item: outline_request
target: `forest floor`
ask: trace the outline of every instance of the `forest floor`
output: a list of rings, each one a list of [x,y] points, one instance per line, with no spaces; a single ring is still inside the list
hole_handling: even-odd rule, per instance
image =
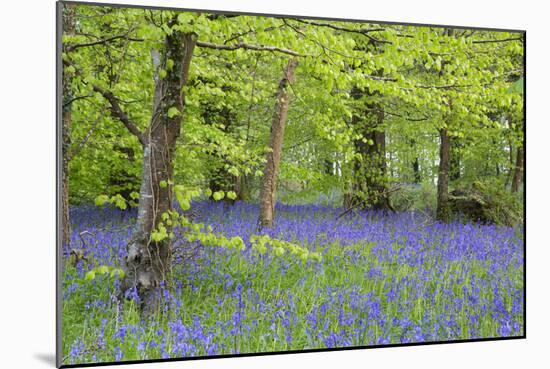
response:
[[[72,246],[85,252],[86,260],[73,264],[67,254],[62,297],[64,364],[278,351],[515,336],[523,336],[523,257],[523,229],[477,224],[441,224],[413,213],[385,214],[373,212],[360,212],[337,219],[342,210],[312,205],[302,206],[277,205],[275,227],[267,232],[273,237],[296,243],[323,254],[322,261],[303,261],[290,255],[259,254],[249,247],[242,251],[226,248],[184,244],[177,232],[174,244],[173,286],[164,290],[165,303],[158,314],[148,321],[141,321],[134,299],[118,304],[116,297],[119,281],[117,276],[99,275],[92,280],[85,280],[86,271],[101,265],[118,266],[125,254],[136,212],[85,206],[71,208]],[[213,232],[242,237],[246,244],[256,230],[258,207],[247,203],[200,202],[193,204],[194,220],[212,226]]]

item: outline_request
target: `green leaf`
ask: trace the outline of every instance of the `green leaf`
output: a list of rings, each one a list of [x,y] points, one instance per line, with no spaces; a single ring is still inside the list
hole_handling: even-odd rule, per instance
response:
[[[168,70],[172,70],[172,69],[174,65],[174,60],[170,59],[167,59],[166,64],[166,69]]]
[[[90,281],[94,279],[95,277],[95,272],[92,270],[88,271],[85,275],[85,279],[86,281]]]
[[[225,195],[223,191],[216,191],[218,192],[214,192],[212,196],[215,201],[218,201],[224,198]]]
[[[100,266],[96,268],[97,272],[97,273],[101,274],[105,274],[109,272],[109,267],[105,265],[101,265],[103,266]]]
[[[179,115],[180,113],[180,112],[177,107],[171,107],[168,109],[167,116],[170,118],[172,118]]]
[[[226,193],[226,197],[232,200],[235,200],[237,198],[237,194],[233,191],[229,191]]]
[[[123,277],[124,279],[125,274],[123,270],[119,268],[113,268],[110,272],[110,277],[114,277],[117,276],[122,279]]]
[[[109,202],[109,197],[106,195],[100,195],[95,198],[95,205],[97,206],[101,206],[108,202]]]
[[[111,197],[111,202],[115,204],[114,205],[122,210],[125,210],[127,207],[126,200],[119,194],[117,194],[117,195],[112,198]]]

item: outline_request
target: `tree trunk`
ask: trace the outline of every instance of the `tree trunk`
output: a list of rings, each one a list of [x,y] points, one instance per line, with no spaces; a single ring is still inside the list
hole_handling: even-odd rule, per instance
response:
[[[460,169],[461,161],[461,149],[459,141],[456,138],[451,141],[450,156],[450,180],[454,181],[459,179],[461,175],[461,167]]]
[[[524,150],[523,146],[519,146],[517,149],[515,169],[514,170],[514,174],[512,182],[511,190],[513,193],[517,193],[523,181],[524,173]]]
[[[436,216],[438,220],[445,221],[449,221],[450,217],[448,202],[449,193],[448,195],[449,176],[450,166],[450,149],[451,145],[450,138],[448,135],[447,129],[443,128],[439,130],[440,136],[440,150],[439,157],[440,157],[438,174],[437,195],[437,209]]]
[[[70,239],[71,229],[69,211],[69,176],[70,148],[71,142],[70,138],[71,120],[72,117],[70,105],[63,107],[62,120],[62,182],[61,186],[62,188],[61,192],[62,200],[62,246],[65,247],[70,248]]]
[[[272,122],[270,140],[270,147],[271,151],[267,155],[267,159],[262,182],[260,197],[260,213],[258,223],[258,228],[268,227],[272,227],[274,210],[275,205],[276,187],[283,142],[285,125],[287,117],[289,105],[289,95],[287,89],[288,85],[294,83],[295,70],[298,64],[297,59],[291,59],[288,63],[285,69],[277,90],[277,97]]]
[[[61,192],[62,202],[62,246],[70,249],[70,240],[71,230],[69,210],[69,163],[71,159],[71,138],[70,134],[72,119],[72,103],[73,93],[70,85],[71,81],[71,76],[66,73],[66,68],[63,68],[62,77],[62,95],[63,99],[62,116],[62,175]],[[75,24],[74,20],[75,12],[73,7],[69,4],[63,4],[63,34],[70,35],[74,35],[75,31]]]
[[[419,158],[417,157],[415,157],[415,159],[413,163],[414,183],[420,184],[422,181],[420,170],[420,167]]]
[[[385,143],[386,139],[385,131],[380,128],[384,121],[384,111],[380,104],[369,104],[364,116],[352,116],[352,124],[357,132],[361,134],[361,138],[354,142],[356,152],[361,155],[362,160],[356,160],[354,166],[353,191],[351,202],[352,206],[362,203],[363,208],[369,207],[379,210],[391,210],[393,209],[386,194],[387,188],[387,181],[386,174],[387,170],[386,157],[386,147]]]
[[[182,88],[186,84],[191,60],[196,41],[196,35],[173,30],[172,34],[166,36],[160,62],[161,68],[167,72],[163,79],[155,75],[155,92],[153,112],[149,127],[144,134],[145,139],[143,155],[143,164],[137,221],[132,239],[127,248],[128,254],[126,258],[123,291],[137,293],[141,306],[141,311],[147,316],[155,311],[159,305],[160,294],[159,287],[166,285],[170,271],[171,259],[171,248],[170,239],[166,238],[158,242],[151,240],[151,234],[161,222],[161,215],[172,208],[172,184],[176,141],[180,133],[184,102]],[[177,108],[179,113],[175,115],[173,109],[168,113],[171,108]],[[169,233],[170,227],[165,225]]]
[[[235,200],[242,201],[247,201],[250,199],[249,186],[248,184],[249,180],[247,175],[243,173],[243,174],[236,178],[236,191],[237,199]]]
[[[334,163],[333,161],[328,159],[324,159],[323,164],[324,173],[330,175],[334,175]]]
[[[385,131],[380,131],[376,130],[370,134],[370,138],[374,143],[374,145],[368,145],[368,162],[370,163],[371,169],[367,175],[366,179],[368,190],[368,202],[374,209],[381,210],[386,210],[391,209],[388,196],[385,193],[387,190],[386,170],[387,172],[385,141],[386,138]],[[382,110],[377,117],[377,126],[383,123],[384,115]]]

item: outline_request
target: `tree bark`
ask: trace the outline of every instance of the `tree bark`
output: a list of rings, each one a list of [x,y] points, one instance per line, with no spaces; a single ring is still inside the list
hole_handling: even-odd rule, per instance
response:
[[[417,157],[415,157],[415,159],[413,163],[414,183],[418,184],[422,182],[422,179],[420,169],[420,165],[419,158]]]
[[[334,175],[334,163],[333,161],[328,159],[324,159],[323,161],[323,165],[324,173],[330,175]]]
[[[459,141],[458,142],[456,138],[451,141],[450,154],[450,180],[454,181],[460,179],[461,173],[461,149]]]
[[[135,227],[133,236],[127,247],[128,252],[125,262],[125,279],[123,285],[123,292],[135,290],[141,303],[141,310],[146,316],[157,310],[160,300],[159,287],[166,284],[170,272],[171,256],[171,245],[169,237],[157,243],[151,240],[151,233],[159,226],[162,214],[172,208],[174,157],[176,142],[181,130],[181,122],[184,106],[183,87],[187,82],[190,64],[196,42],[196,35],[173,30],[172,34],[166,36],[161,57],[161,67],[167,72],[163,79],[155,74],[155,92],[152,118],[149,126],[143,135],[144,141],[143,164],[137,221]],[[169,116],[168,111],[174,107],[178,109],[179,114]],[[168,67],[168,60],[172,61],[174,66]],[[166,226],[169,233],[170,227]]]
[[[69,165],[71,158],[71,138],[70,134],[72,119],[72,105],[73,93],[71,87],[71,76],[67,74],[66,68],[63,68],[62,77],[62,95],[63,99],[62,118],[62,181],[61,185],[62,207],[62,246],[70,248],[70,242],[71,228],[69,210]],[[75,12],[73,7],[69,4],[63,4],[63,34],[70,35],[74,35],[75,31],[75,24],[74,20]]]
[[[393,210],[387,194],[387,181],[386,174],[387,170],[386,157],[386,135],[384,129],[381,127],[385,118],[385,114],[381,105],[377,103],[367,104],[367,108],[362,116],[354,115],[352,118],[352,124],[361,137],[354,142],[356,152],[361,156],[361,160],[356,160],[354,164],[354,173],[351,199],[347,199],[347,206],[357,206],[360,202],[362,208],[371,208],[379,210]],[[355,88],[351,96],[360,94]]]
[[[437,192],[437,206],[436,217],[437,219],[445,222],[450,220],[450,212],[448,204],[448,199],[449,195],[448,191],[450,164],[450,150],[451,144],[447,129],[443,128],[439,130],[440,138],[440,145],[438,177]]]
[[[276,188],[278,173],[282,151],[285,125],[287,117],[289,105],[289,95],[287,90],[288,86],[294,82],[295,72],[298,62],[296,59],[290,59],[286,67],[278,87],[274,113],[272,118],[272,122],[270,140],[270,147],[271,151],[267,155],[267,159],[262,182],[260,197],[260,213],[258,223],[258,228],[269,227],[273,227],[273,218],[276,199]]]
[[[524,179],[524,148],[520,145],[517,149],[513,180],[512,181],[511,190],[513,193],[517,193]]]

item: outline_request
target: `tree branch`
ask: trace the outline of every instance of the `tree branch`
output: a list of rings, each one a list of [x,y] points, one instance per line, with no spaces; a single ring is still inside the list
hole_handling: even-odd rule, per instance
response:
[[[83,96],[78,96],[74,97],[63,103],[63,107],[69,106],[70,105],[74,102],[78,100],[92,97],[94,95],[81,95]]]
[[[518,37],[520,38],[511,38],[492,40],[475,40],[471,42],[475,44],[488,43],[497,43],[501,42],[518,41],[523,41],[523,37]]]
[[[122,35],[118,35],[96,41],[86,43],[76,44],[70,44],[66,45],[65,51],[68,52],[74,51],[74,50],[82,47],[86,47],[104,44],[119,39],[126,39],[130,41],[143,41],[143,39],[135,38],[128,37],[128,33]]]
[[[396,79],[398,78],[382,76],[378,76],[363,74],[362,76],[365,78],[370,79],[382,81],[395,82],[399,81]]]
[[[327,27],[332,29],[351,33],[355,33],[363,35],[369,38],[371,41],[381,43],[391,44],[391,41],[381,40],[377,39],[369,35],[368,33],[373,32],[377,32],[384,31],[386,28],[367,28],[355,29],[342,27],[327,23],[323,23],[312,21],[307,21],[299,19],[293,19],[301,23],[317,26]]]
[[[104,90],[104,89],[96,85],[93,86],[94,91],[98,92],[109,102],[110,106],[111,116],[116,119],[119,119],[127,129],[128,131],[137,137],[142,145],[146,144],[145,138],[136,125],[132,122],[128,116],[121,108],[118,102],[118,99],[114,96],[112,92]]]
[[[196,46],[213,49],[222,50],[231,50],[244,49],[258,51],[262,51],[277,52],[294,56],[299,57],[304,56],[292,50],[277,47],[273,46],[257,45],[253,45],[244,43],[240,43],[231,45],[223,45],[208,43],[210,42],[197,41]]]

